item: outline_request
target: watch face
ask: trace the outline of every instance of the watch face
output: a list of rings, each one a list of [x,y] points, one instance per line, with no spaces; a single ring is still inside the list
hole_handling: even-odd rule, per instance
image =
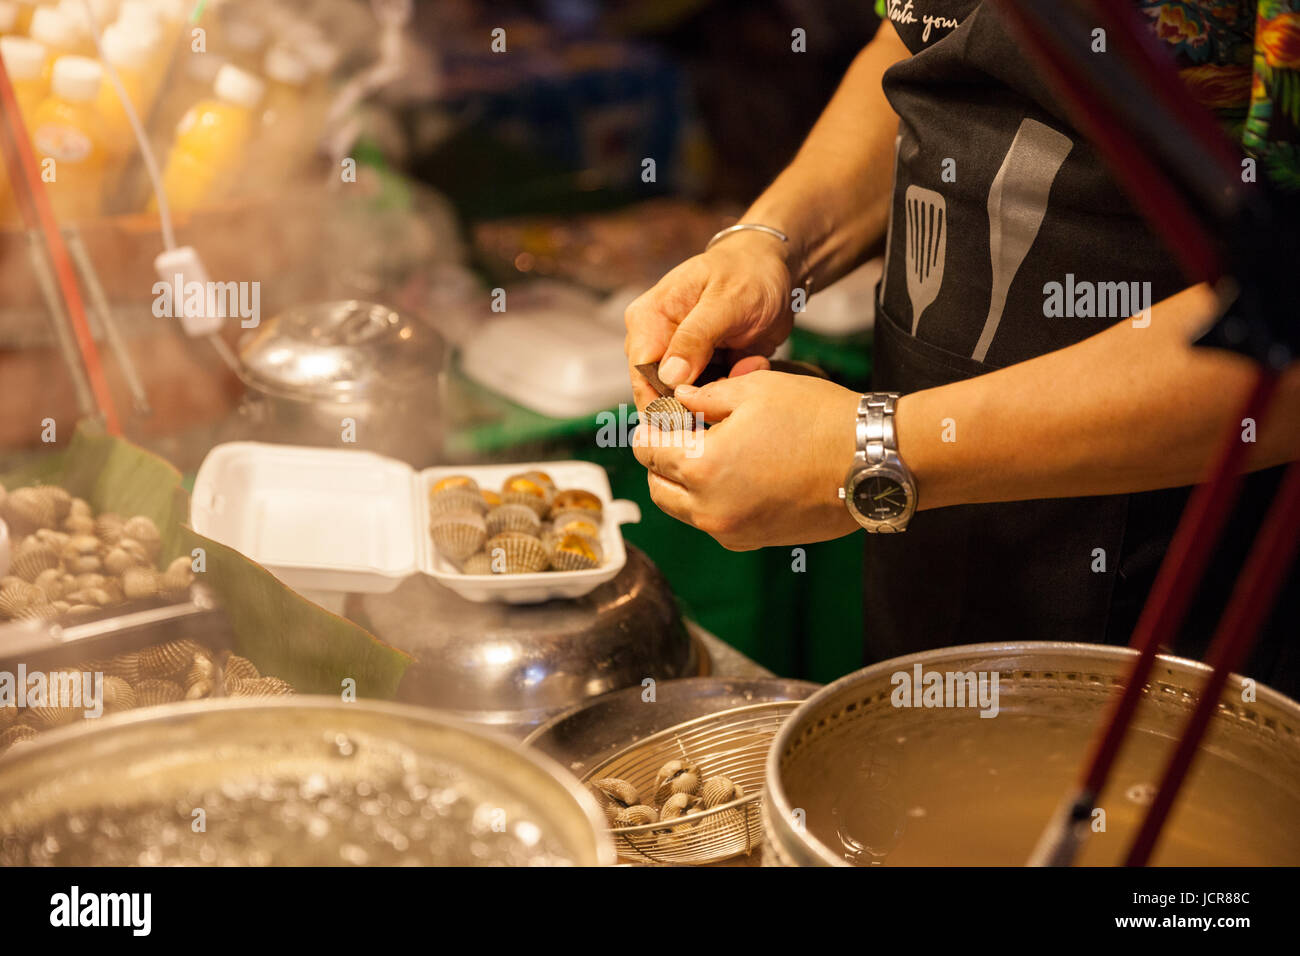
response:
[[[900,517],[906,512],[907,496],[905,489],[897,480],[885,475],[871,475],[860,481],[856,486],[853,493],[854,503],[860,514],[871,520],[887,520]]]

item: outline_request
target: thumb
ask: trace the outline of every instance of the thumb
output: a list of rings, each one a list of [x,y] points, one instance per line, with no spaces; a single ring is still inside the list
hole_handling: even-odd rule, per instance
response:
[[[670,386],[693,382],[708,363],[717,344],[730,333],[733,319],[730,301],[714,294],[701,297],[677,327],[666,348],[658,370],[661,381]]]
[[[706,421],[715,422],[720,421],[728,416],[751,394],[754,387],[753,376],[748,375],[731,378],[720,379],[702,387],[686,385],[680,386],[675,390],[675,397],[690,410],[701,414]]]

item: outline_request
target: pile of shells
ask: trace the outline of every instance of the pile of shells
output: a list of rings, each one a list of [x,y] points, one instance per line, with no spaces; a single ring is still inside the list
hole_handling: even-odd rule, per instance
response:
[[[102,710],[104,715],[180,701],[226,696],[235,697],[281,696],[294,693],[294,687],[280,678],[262,675],[251,661],[227,650],[216,651],[192,639],[180,639],[102,659],[87,660],[47,676],[48,687],[63,685],[81,688],[86,674],[103,675]],[[85,718],[86,706],[60,706],[68,702],[48,700],[27,707],[0,706],[0,755],[18,745],[33,740],[40,731],[68,725]],[[94,690],[77,690],[83,705]]]
[[[189,557],[178,557],[164,569],[157,568],[162,546],[160,531],[148,516],[125,517],[109,512],[96,515],[87,502],[54,485],[37,485],[7,491],[0,485],[0,513],[12,536],[9,574],[0,579],[0,621],[34,619],[72,619],[136,600],[158,596],[181,596],[187,592],[194,578]]]
[[[640,793],[635,786],[620,778],[609,777],[594,781],[593,785],[599,802],[603,805],[612,828],[616,830],[656,823],[672,824],[652,832],[667,845],[680,844],[686,837],[703,836],[712,839],[723,839],[735,833],[744,833],[746,825],[745,811],[740,808],[726,808],[717,813],[682,823],[680,819],[721,807],[745,796],[744,788],[722,775],[703,778],[698,767],[688,759],[670,761],[658,770],[653,793]]]
[[[438,480],[430,489],[430,534],[439,554],[455,563],[465,574],[480,575],[589,570],[598,567],[604,559],[599,540],[603,518],[602,500],[593,493],[579,489],[557,489],[549,474],[533,469],[507,478],[499,492],[480,488],[469,476],[455,475]]]

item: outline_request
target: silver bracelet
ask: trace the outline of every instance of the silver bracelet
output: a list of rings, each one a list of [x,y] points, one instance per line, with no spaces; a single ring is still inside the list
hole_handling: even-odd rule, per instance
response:
[[[738,223],[721,230],[714,234],[705,246],[706,252],[720,240],[735,233],[748,230],[761,232],[777,238],[783,242],[788,243],[788,236],[779,230],[762,224],[746,223]]]

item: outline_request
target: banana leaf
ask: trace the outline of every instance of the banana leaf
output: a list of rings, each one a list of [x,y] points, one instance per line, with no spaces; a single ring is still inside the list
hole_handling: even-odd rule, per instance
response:
[[[233,628],[235,650],[253,661],[261,671],[287,680],[301,693],[341,695],[345,678],[354,680],[357,696],[392,699],[411,658],[374,637],[361,627],[322,608],[292,591],[266,570],[238,552],[198,533],[188,526],[190,501],[179,471],[164,460],[127,441],[107,435],[97,426],[83,421],[66,449],[38,459],[0,478],[0,484],[10,489],[39,482],[59,485],[88,501],[96,513],[110,511],[126,516],[146,515],[156,523],[162,535],[162,565],[199,547],[205,551],[205,571],[198,577],[219,597]]]

